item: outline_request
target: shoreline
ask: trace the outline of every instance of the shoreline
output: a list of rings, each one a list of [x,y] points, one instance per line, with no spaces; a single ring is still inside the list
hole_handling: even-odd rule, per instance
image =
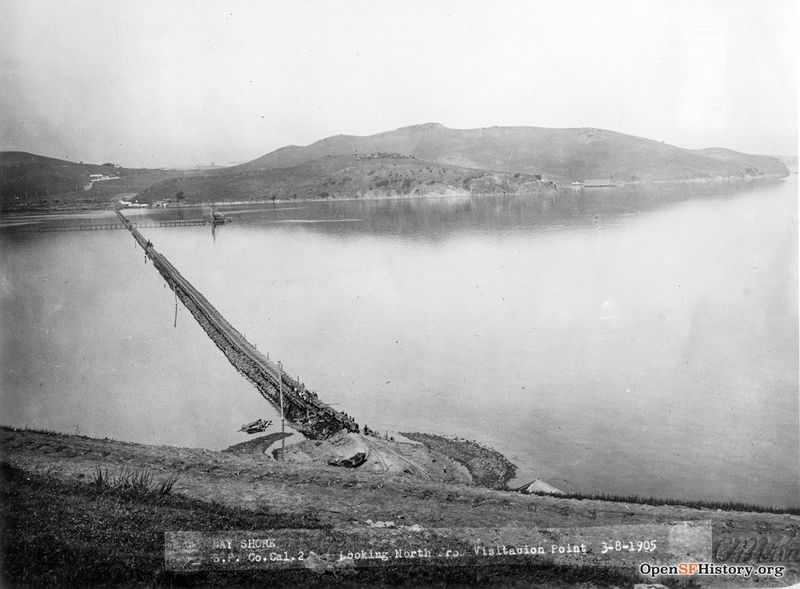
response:
[[[795,174],[784,176],[777,175],[747,176],[638,181],[624,182],[613,187],[585,188],[575,189],[569,184],[556,184],[555,188],[536,192],[520,192],[472,193],[457,189],[447,193],[433,192],[415,195],[371,195],[328,198],[262,199],[227,201],[200,201],[189,203],[171,204],[167,207],[154,207],[149,205],[138,207],[119,207],[116,197],[96,204],[84,203],[62,203],[57,206],[50,206],[34,203],[8,206],[0,209],[0,213],[6,215],[18,213],[37,214],[101,211],[112,211],[119,208],[127,212],[140,210],[146,211],[189,208],[214,205],[218,207],[253,205],[305,204],[326,202],[387,201],[426,200],[457,198],[473,198],[533,195],[540,196],[550,194],[565,195],[583,191],[604,193],[628,188],[641,188],[680,185],[694,186],[749,185],[760,182],[774,182],[789,179]]]
[[[276,455],[282,434],[276,432],[253,438],[219,450],[150,444],[51,431],[0,425],[0,461],[16,464],[11,458],[18,454],[16,450],[32,440],[39,441],[32,454],[51,445],[57,450],[46,449],[40,453],[59,463],[58,451],[63,451],[66,459],[78,457],[77,449],[91,449],[80,453],[96,458],[109,456],[117,451],[124,456],[123,463],[131,463],[133,457],[144,467],[165,471],[166,457],[177,456],[182,460],[169,463],[173,468],[181,464],[180,471],[207,461],[214,463],[226,460],[255,462],[267,467],[273,472],[277,469],[313,471],[321,476],[331,472],[347,476],[388,478],[423,485],[435,481],[452,484],[479,492],[484,491],[509,496],[540,497],[632,505],[696,510],[800,516],[800,507],[775,507],[726,501],[684,500],[661,497],[625,496],[572,492],[559,494],[542,492],[521,493],[519,486],[510,487],[506,484],[514,478],[517,467],[499,452],[481,443],[460,437],[418,432],[397,432],[406,440],[396,442],[350,433],[367,439],[385,449],[386,445],[424,447],[435,457],[443,458],[472,477],[467,481],[457,475],[432,477],[421,472],[397,471],[376,472],[365,469],[330,468],[325,461],[294,460],[280,461]],[[301,439],[286,446],[287,450],[304,444],[319,445],[320,441]],[[183,460],[187,455],[195,459],[192,463]],[[78,475],[79,480],[89,475]],[[43,460],[34,460],[39,466]],[[52,467],[47,472],[59,470]]]
[[[421,443],[430,449],[440,453],[461,464],[469,471],[477,485],[496,490],[510,490],[507,483],[516,477],[517,466],[512,463],[503,454],[478,442],[468,440],[455,436],[445,436],[415,432],[400,432],[406,438]]]

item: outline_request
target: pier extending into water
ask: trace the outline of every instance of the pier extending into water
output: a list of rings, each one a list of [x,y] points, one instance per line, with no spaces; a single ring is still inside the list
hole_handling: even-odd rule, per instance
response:
[[[128,221],[128,225],[120,222],[104,222],[100,223],[86,222],[69,224],[25,223],[7,227],[6,230],[12,232],[44,232],[67,231],[113,230],[128,229],[129,225],[136,228],[152,228],[198,226],[213,225],[212,219],[198,219],[166,220],[157,221],[151,220],[140,222],[132,222]]]
[[[166,258],[155,250],[153,246],[118,209],[117,216],[124,227],[130,231],[134,238],[173,291],[235,368],[253,383],[262,396],[280,411],[282,392],[284,417],[294,429],[313,439],[323,439],[343,429],[356,432],[360,429],[352,418],[332,408],[320,400],[316,393],[305,388],[304,384],[285,373],[277,363],[265,357],[236,330],[190,282],[186,280]]]

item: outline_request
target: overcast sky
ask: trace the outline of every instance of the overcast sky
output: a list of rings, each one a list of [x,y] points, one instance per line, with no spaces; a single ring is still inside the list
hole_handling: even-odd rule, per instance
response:
[[[753,153],[797,154],[797,61],[798,13],[796,0],[537,1],[407,0],[165,1],[0,0],[0,150],[21,150],[67,159],[156,167],[246,161],[288,144],[302,145],[339,133],[365,135],[418,123],[439,122],[454,129],[506,125],[607,128],[691,148],[720,146]]]

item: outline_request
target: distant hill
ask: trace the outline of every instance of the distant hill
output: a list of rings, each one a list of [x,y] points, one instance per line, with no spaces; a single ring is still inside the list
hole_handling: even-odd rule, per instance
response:
[[[76,163],[20,152],[0,152],[0,194],[4,206],[51,198],[103,202],[122,192],[137,192],[142,202],[167,200],[191,202],[382,197],[413,195],[463,195],[554,191],[554,185],[589,179],[612,179],[616,183],[632,183],[788,176],[790,170],[776,157],[745,154],[722,148],[690,150],[634,136],[593,128],[555,129],[532,127],[499,127],[459,130],[432,123],[412,126],[364,137],[336,135],[303,147],[286,146],[245,164],[225,168],[186,171],[164,170],[135,170],[106,165]],[[120,178],[91,183],[90,174],[116,175]]]
[[[744,154],[721,148],[689,150],[646,139],[598,129],[555,129],[528,127],[499,127],[465,130],[452,129],[433,123],[408,127],[365,137],[341,135],[326,138],[304,147],[286,146],[245,164],[166,181],[149,188],[139,195],[143,202],[171,198],[179,194],[190,202],[266,200],[270,199],[387,197],[407,195],[543,192],[553,189],[553,183],[567,183],[592,178],[611,178],[617,183],[624,183],[756,177],[783,177],[789,173],[784,164],[775,157]]]
[[[168,170],[135,169],[119,167],[112,163],[100,164],[77,163],[24,152],[10,151],[0,153],[0,203],[6,208],[47,201],[48,206],[54,202],[65,203],[77,201],[100,204],[119,193],[135,193],[154,183],[182,173]],[[98,181],[93,181],[92,175],[103,177]]]
[[[116,168],[112,165],[108,166],[78,163],[22,152],[0,152],[0,191],[4,200],[16,196],[37,196],[79,190],[90,182],[90,174],[115,175]]]
[[[284,147],[250,162],[228,170],[260,170],[291,167],[326,156],[376,152],[391,152],[411,155],[420,160],[469,168],[541,174],[546,178],[569,182],[589,178],[613,178],[619,181],[689,180],[702,178],[773,175],[785,176],[789,172],[777,158],[743,154],[722,148],[690,150],[642,138],[605,130],[588,128],[558,129],[531,127],[496,127],[464,130],[450,129],[434,122],[363,137],[340,135],[327,138],[305,147]]]
[[[555,191],[553,185],[532,174],[488,171],[434,163],[398,154],[376,152],[357,155],[330,155],[289,167],[266,169],[251,169],[241,166],[203,175],[192,175],[166,180],[144,190],[138,197],[141,202],[170,199],[175,200],[179,194],[189,202],[215,202],[306,199],[367,198],[403,196],[490,194]]]
[[[798,173],[798,156],[775,156],[784,163],[791,173],[796,174]]]

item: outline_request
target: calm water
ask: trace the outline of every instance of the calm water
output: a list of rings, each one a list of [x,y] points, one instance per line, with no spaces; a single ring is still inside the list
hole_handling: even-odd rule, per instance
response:
[[[746,501],[772,505],[799,505],[797,183],[795,179],[727,195],[707,194],[683,202],[685,188],[657,194],[603,193],[565,196],[556,201],[533,197],[299,204],[239,207],[213,237],[209,228],[145,229],[144,233],[246,337],[331,402],[374,429],[413,430],[454,434],[491,444],[519,466],[519,481],[537,476],[565,490]],[[124,231],[0,234],[2,253],[2,423],[146,442],[218,448],[246,439],[235,430],[245,421],[277,415],[225,359],[181,305],[173,328],[174,296]],[[198,217],[203,211],[182,209],[157,215]]]

